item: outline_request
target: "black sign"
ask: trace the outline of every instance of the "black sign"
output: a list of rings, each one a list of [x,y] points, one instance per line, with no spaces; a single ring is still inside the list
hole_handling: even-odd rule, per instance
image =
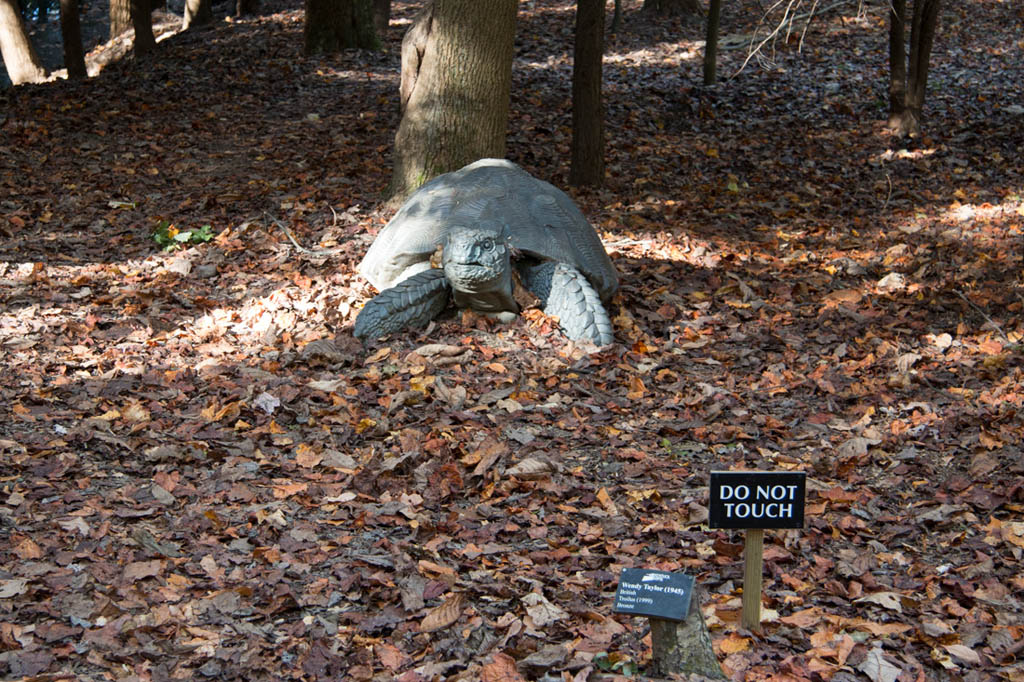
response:
[[[747,529],[752,528],[803,528],[804,517],[806,472],[766,472],[738,471],[734,472],[714,471],[710,475],[709,525],[713,528]]]
[[[689,610],[694,578],[688,575],[655,570],[629,568],[622,571],[618,588],[615,595],[614,612],[646,616],[678,621],[684,620]]]

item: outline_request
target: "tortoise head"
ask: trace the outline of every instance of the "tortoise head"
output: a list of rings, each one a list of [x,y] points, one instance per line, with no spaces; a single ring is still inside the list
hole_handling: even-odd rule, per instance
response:
[[[496,221],[482,221],[474,227],[453,226],[449,228],[442,258],[443,267],[447,278],[455,291],[471,294],[511,291],[512,281],[511,250],[507,238],[507,228]]]

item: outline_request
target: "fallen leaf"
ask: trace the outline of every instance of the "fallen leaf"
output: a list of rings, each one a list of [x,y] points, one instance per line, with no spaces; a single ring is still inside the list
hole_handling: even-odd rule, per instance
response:
[[[972,665],[980,665],[982,662],[978,653],[969,647],[962,644],[949,644],[942,647],[954,657],[965,663]]]
[[[420,624],[420,630],[424,632],[433,632],[447,627],[455,623],[461,615],[466,596],[462,593],[457,593],[449,596],[442,604],[428,612],[424,617]]]
[[[861,603],[866,602],[873,603],[894,611],[898,613],[902,613],[901,595],[894,592],[877,592],[859,598],[854,600],[855,603]]]
[[[27,592],[28,580],[17,578],[15,579],[0,579],[0,598],[5,599],[9,599]]]
[[[480,676],[481,682],[526,682],[526,679],[518,672],[515,661],[512,657],[502,653],[494,654],[490,662],[486,663],[481,667]]]
[[[895,682],[901,673],[901,669],[890,662],[884,655],[881,646],[874,646],[868,653],[865,659],[856,667],[868,677],[873,682]]]
[[[562,609],[548,601],[543,595],[536,593],[530,593],[521,600],[526,606],[527,613],[533,621],[534,625],[538,627],[544,627],[551,623],[568,618],[568,614]]]

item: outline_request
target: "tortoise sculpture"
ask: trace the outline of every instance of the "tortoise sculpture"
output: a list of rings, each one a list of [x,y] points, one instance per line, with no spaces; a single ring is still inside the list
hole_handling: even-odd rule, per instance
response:
[[[615,270],[597,234],[568,195],[548,183],[534,178],[509,160],[483,159],[455,171],[435,177],[413,193],[379,234],[359,266],[359,271],[381,292],[359,312],[353,334],[364,341],[409,327],[424,326],[443,311],[452,298],[457,306],[511,321],[520,309],[514,297],[513,267],[523,285],[540,299],[544,312],[557,317],[567,337],[603,345],[613,342],[612,324],[603,305],[619,288]],[[440,268],[431,263],[440,248]]]

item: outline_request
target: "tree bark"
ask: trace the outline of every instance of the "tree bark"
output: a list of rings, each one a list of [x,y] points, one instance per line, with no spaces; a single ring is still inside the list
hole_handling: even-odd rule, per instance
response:
[[[905,0],[895,0],[890,11],[890,106],[889,127],[898,136],[915,136],[920,134],[930,57],[938,22],[941,0],[914,0],[911,28],[909,56],[904,53],[905,15]]]
[[[79,11],[79,5],[78,0],[60,0],[60,13],[61,31],[65,65],[67,69],[69,80],[81,80],[87,78],[87,71],[85,62]]]
[[[259,10],[259,0],[236,0],[235,16],[240,17],[257,14]]]
[[[894,129],[898,128],[905,107],[906,97],[906,53],[905,44],[906,0],[890,0],[889,23],[889,126]]]
[[[191,28],[208,25],[213,22],[212,4],[211,0],[186,0],[184,10],[182,29],[187,31]]]
[[[642,11],[648,13],[658,16],[686,16],[700,14],[701,9],[699,0],[644,0]]]
[[[403,40],[401,88],[402,118],[395,139],[394,166],[390,192],[393,201],[400,201],[429,178],[461,167],[480,158],[505,156],[517,0],[435,0],[421,11]]]
[[[585,185],[598,186],[603,183],[605,174],[604,157],[604,113],[602,99],[602,72],[604,29],[605,0],[579,0],[577,4],[573,69],[571,161],[569,179],[570,184],[578,186]]]
[[[373,0],[373,18],[374,24],[378,38],[382,41],[386,38],[389,28],[391,12],[391,0]]]
[[[703,82],[705,86],[713,85],[717,79],[716,73],[717,67],[717,54],[721,9],[722,0],[710,0],[707,21],[705,49],[703,67]]]
[[[306,12],[304,32],[305,54],[328,54],[351,48],[379,49],[380,45],[373,24],[374,13],[372,0],[305,0]]]
[[[156,49],[156,42],[152,27],[152,21],[149,0],[130,0],[130,10],[131,20],[135,33],[133,45],[133,53],[137,58],[147,55]]]
[[[47,74],[26,33],[19,9],[15,0],[0,0],[0,50],[11,84],[35,83],[45,80]]]
[[[112,40],[116,38],[132,27],[131,10],[130,0],[110,0],[109,9],[109,38]]]
[[[726,679],[715,655],[710,635],[701,610],[701,591],[695,583],[691,598],[689,612],[684,620],[680,622],[651,618],[652,664],[654,675],[668,677],[674,673],[695,674],[714,679]]]

